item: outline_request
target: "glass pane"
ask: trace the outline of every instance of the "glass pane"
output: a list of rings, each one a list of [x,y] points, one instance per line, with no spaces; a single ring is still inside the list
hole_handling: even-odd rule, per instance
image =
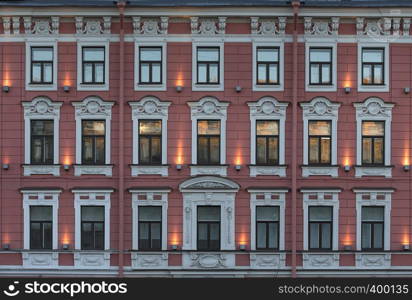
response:
[[[42,81],[41,76],[41,64],[39,63],[33,63],[32,66],[32,82],[40,82]]]
[[[143,61],[161,61],[162,52],[161,48],[140,48],[140,60]]]
[[[219,82],[218,73],[218,64],[210,64],[209,67],[209,83],[217,83]]]
[[[363,84],[371,84],[372,82],[372,66],[370,65],[365,65],[364,63],[363,68]]]
[[[330,248],[331,246],[331,224],[329,223],[323,223],[322,225],[321,223],[322,229],[321,243],[321,248]]]
[[[82,245],[82,249],[89,249],[93,248],[93,241],[92,224],[90,223],[82,223],[82,231],[81,235]]]
[[[87,162],[93,161],[93,138],[89,137],[83,137],[82,153],[83,157],[82,156],[83,161],[89,161]]]
[[[35,120],[31,121],[31,129],[32,135],[53,135],[53,129],[54,121],[52,120]]]
[[[53,59],[53,48],[34,48],[33,46],[32,51],[32,61],[52,61]]]
[[[322,83],[330,83],[331,81],[330,74],[331,70],[330,69],[330,65],[322,65]]]
[[[319,64],[311,64],[310,66],[310,70],[311,74],[310,76],[311,84],[316,84],[320,83],[320,77],[319,68]]]
[[[198,67],[198,81],[199,83],[203,83],[207,82],[207,65],[205,64],[199,64]]]
[[[217,250],[220,249],[220,224],[218,223],[214,223],[209,225],[210,227],[210,234],[209,249],[213,250]]]
[[[313,207],[309,207],[309,220],[312,221],[332,221],[332,207],[328,206],[311,206]]]
[[[45,65],[44,63],[44,68],[43,73],[44,79],[43,77],[44,82],[51,82],[53,81],[52,76],[52,64],[46,63]]]
[[[43,151],[42,153],[43,145],[43,138],[39,138],[33,137],[31,143],[32,143],[31,148],[31,162],[34,163],[42,163],[43,161]]]
[[[276,62],[279,60],[278,55],[278,49],[276,48],[258,48],[257,51],[258,51],[257,58],[259,62]]]
[[[201,164],[208,163],[208,153],[209,155],[208,140],[210,140],[206,137],[203,137],[199,136],[198,139],[198,163]]]
[[[257,248],[266,248],[266,224],[264,223],[257,223]]]
[[[139,123],[139,134],[156,135],[160,135],[161,133],[162,125],[162,121],[160,120],[141,120]]]
[[[95,249],[104,249],[104,224],[102,223],[94,223],[94,227],[95,233],[94,231],[95,242],[95,246],[94,244]]]
[[[162,217],[162,207],[160,206],[139,206],[138,210],[139,214],[139,221],[161,221]]]
[[[142,239],[147,240],[149,237],[149,223],[147,223],[141,222],[143,223],[139,223],[139,239]],[[140,248],[141,247],[144,245],[140,244]]]
[[[369,249],[367,248],[371,248],[371,224],[365,223],[363,223],[362,226],[362,232],[361,236],[362,242],[362,248]]]
[[[316,138],[310,137],[309,140],[309,163],[319,163],[319,150],[320,152],[319,145],[319,138],[315,137]]]
[[[210,163],[214,163],[219,164],[220,162],[220,137],[211,137],[210,140]]]
[[[95,82],[99,83],[103,83],[104,81],[104,64],[102,64],[98,63],[100,64],[95,64]]]
[[[362,122],[362,135],[365,136],[383,136],[384,134],[384,122],[380,121],[366,121]]]
[[[104,135],[105,133],[105,121],[82,121],[83,133],[83,135]]]
[[[278,223],[271,223],[268,225],[269,229],[269,248],[278,248]]]
[[[220,206],[199,206],[198,209],[198,221],[220,221]]]
[[[96,147],[95,151],[96,157],[96,163],[104,164],[105,162],[105,138],[103,137],[98,137],[94,140],[96,140]]]
[[[83,72],[84,72],[83,76],[84,78],[84,82],[93,82],[93,65],[88,63],[89,64],[84,64],[84,68]]]
[[[147,137],[140,137],[139,142],[139,149],[140,163],[150,163],[150,143],[149,145],[150,139]]]
[[[99,47],[101,48],[83,48],[83,57],[84,61],[104,61],[104,47]]]
[[[153,64],[152,67],[152,82],[159,83],[161,82],[161,65],[159,64]]]
[[[266,65],[264,64],[258,64],[258,84],[262,84],[267,83],[266,72]]]
[[[331,144],[330,146],[331,139],[328,137],[322,137],[320,141],[321,143],[321,163],[330,163],[331,153],[330,154]]]
[[[330,62],[331,60],[331,49],[319,49],[311,48],[310,51],[310,62]]]
[[[309,135],[330,135],[331,133],[331,123],[328,121],[309,121]]]
[[[374,138],[374,163],[379,164],[384,162],[383,151],[384,153],[384,142],[383,138]]]
[[[278,138],[276,137],[270,137],[272,138],[268,138],[269,145],[267,146],[269,147],[268,152],[268,163],[271,164],[276,164],[278,161]]]
[[[151,226],[151,237],[152,249],[160,249],[161,247],[161,227],[160,223],[152,223]]]
[[[267,163],[266,152],[266,138],[263,137],[261,138],[258,137],[257,140],[257,146],[256,144],[257,150],[257,163],[259,164],[263,164]]]
[[[52,247],[52,224],[50,223],[43,223],[43,248],[46,249],[51,249]]]
[[[366,206],[362,207],[362,221],[384,221],[384,207],[377,206],[375,207],[364,207]]]
[[[362,62],[383,62],[383,54],[384,50],[382,49],[363,49],[362,52]]]
[[[381,223],[377,224],[374,224],[374,243],[373,247],[376,248],[383,248],[383,224]]]
[[[372,138],[363,138],[362,141],[362,163],[368,164],[372,163]]]
[[[49,137],[51,136],[45,138],[45,162],[50,163],[54,162],[53,161],[53,152],[54,148],[53,137]]]
[[[200,120],[202,121],[198,121],[198,134],[201,135],[219,135],[220,133],[220,120]]]
[[[42,247],[41,227],[40,223],[31,223],[30,230],[30,244],[31,249],[41,249]]]
[[[30,220],[33,221],[52,221],[52,206],[30,206]]]
[[[219,61],[219,48],[204,48],[198,47],[197,50],[197,57],[198,61]]]
[[[279,134],[278,121],[269,121],[260,120],[256,121],[256,134],[259,135],[277,135]]]
[[[381,65],[375,65],[374,68],[374,84],[382,84],[383,82],[383,66]]]
[[[309,232],[310,239],[309,244],[309,248],[315,248],[313,249],[319,248],[319,233],[320,235],[319,228],[319,224],[317,223],[311,223],[309,227],[310,233]]]
[[[104,206],[82,206],[81,209],[81,220],[84,221],[92,221],[103,222],[104,220]]]
[[[141,63],[141,68],[140,81],[145,83],[150,82],[150,68],[149,64],[143,63],[142,65]]]
[[[269,83],[274,84],[278,83],[278,72],[277,70],[278,66],[274,64],[270,64],[272,65],[269,65]]]
[[[257,221],[279,221],[279,208],[274,206],[257,206],[256,209],[256,217]]]
[[[152,140],[152,147],[151,152],[152,150],[152,155],[151,160],[152,158],[152,163],[161,163],[161,141],[160,137],[153,137]]]
[[[198,240],[202,241],[206,241],[208,238],[208,228],[207,224],[203,223],[199,223],[201,224],[198,224]]]

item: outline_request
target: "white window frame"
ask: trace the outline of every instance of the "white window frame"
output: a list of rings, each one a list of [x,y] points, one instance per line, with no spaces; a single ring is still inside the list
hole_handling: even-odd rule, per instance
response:
[[[216,98],[207,96],[195,102],[187,102],[191,110],[192,132],[192,156],[191,176],[200,175],[209,175],[218,174],[221,176],[227,176],[226,155],[226,132],[227,110],[229,103],[227,102],[220,101]],[[220,137],[220,165],[205,166],[197,165],[197,124],[198,120],[220,120],[220,128],[221,132]]]
[[[224,42],[216,42],[216,40],[210,41],[212,40],[207,40],[201,41],[197,40],[192,43],[192,91],[224,91]],[[197,84],[197,47],[219,47],[219,84]]]
[[[357,59],[358,67],[358,92],[389,92],[390,82],[390,68],[391,66],[389,62],[390,58],[390,47],[388,42],[383,43],[359,42],[358,45],[358,61]],[[384,85],[370,85],[372,86],[362,84],[362,48],[383,48],[385,53],[384,54]]]
[[[200,176],[185,181],[178,186],[183,195],[183,243],[182,250],[197,250],[197,207],[207,205],[220,206],[221,216],[220,224],[221,228],[220,232],[221,250],[235,250],[235,202],[236,194],[239,190],[239,185],[232,181],[221,177],[207,176]]]
[[[258,175],[277,175],[281,177],[286,177],[285,154],[285,132],[286,110],[289,103],[281,102],[272,97],[266,96],[255,102],[249,102],[248,105],[250,110],[251,138],[251,146],[250,159],[251,165],[249,166],[250,170],[250,176],[254,177]],[[256,166],[256,120],[274,120],[279,122],[279,166]]]
[[[309,249],[309,206],[328,206],[332,207],[333,211],[332,222],[332,247],[331,251],[337,251],[339,246],[339,193],[342,191],[339,189],[301,189],[301,193],[303,194],[303,231],[303,250],[308,251]],[[331,195],[332,199],[325,200],[325,195]],[[309,197],[314,195],[318,198],[315,200]]]
[[[305,91],[312,92],[320,92],[318,91],[326,92],[337,91],[337,42],[331,42],[333,41],[325,42],[316,42],[313,41],[305,43]],[[332,85],[310,85],[310,48],[332,48]]]
[[[110,54],[109,56],[110,45],[109,40],[103,41],[100,39],[95,41],[91,38],[89,38],[90,41],[79,40],[77,43],[77,90],[82,91],[105,91],[109,90],[109,80],[110,82],[109,73],[110,75],[109,68],[110,65],[109,60]],[[82,65],[83,65],[82,50],[83,47],[105,47],[105,84],[82,84],[83,70]]]
[[[147,41],[135,40],[135,53],[134,57],[135,61],[134,68],[134,75],[135,81],[134,85],[135,91],[167,91],[167,42],[153,41]],[[162,51],[162,79],[161,77],[162,83],[160,84],[139,84],[139,70],[140,64],[139,53],[141,47],[161,47]]]
[[[43,96],[34,98],[32,101],[22,103],[24,111],[24,135],[25,139],[24,156],[24,176],[28,176],[36,174],[50,174],[56,176],[60,176],[59,153],[59,131],[60,109],[62,105],[62,102],[54,102],[50,99]],[[31,164],[31,120],[53,120],[53,154],[53,165],[39,165]]]
[[[391,196],[395,189],[370,189],[366,188],[364,189],[353,189],[353,191],[356,195],[356,250],[360,252],[362,248],[361,239],[361,229],[362,219],[361,212],[363,206],[384,206],[384,250],[386,251],[390,250],[391,230]],[[376,195],[384,195],[386,199],[382,200],[378,200]],[[370,199],[366,200],[362,199],[362,195],[369,195]]]
[[[251,239],[250,244],[251,251],[256,250],[256,207],[259,206],[268,206],[279,207],[279,247],[278,251],[282,251],[285,250],[285,203],[286,193],[289,191],[286,189],[270,189],[250,188],[247,190],[250,194],[251,223],[251,230],[250,235]],[[265,199],[257,199],[257,197],[263,195]],[[279,199],[272,199],[272,196],[277,196]]]
[[[253,91],[284,91],[284,42],[276,42],[266,41],[268,42],[260,41],[259,42],[253,41],[253,55],[252,59],[253,65],[252,73],[253,79]],[[260,47],[277,47],[279,50],[279,65],[278,63],[279,71],[279,85],[257,85],[257,48]]]
[[[316,97],[309,102],[303,102],[299,104],[302,108],[303,128],[303,158],[302,175],[303,177],[324,175],[324,176],[338,177],[337,154],[337,142],[338,144],[337,134],[338,118],[340,103],[332,102],[324,97]],[[309,120],[322,120],[331,121],[331,165],[321,166],[315,166],[309,165],[309,155],[308,151],[309,143]]]
[[[94,96],[90,96],[79,102],[73,102],[72,104],[75,108],[76,134],[76,155],[75,176],[79,176],[83,174],[102,174],[108,176],[112,176],[111,153],[111,127],[112,107],[114,102],[103,101],[101,98]],[[82,120],[105,120],[105,165],[82,165]]]
[[[59,200],[59,196],[62,191],[61,189],[46,189],[42,190],[34,189],[22,189],[21,192],[23,196],[23,214],[24,224],[23,228],[24,232],[24,249],[30,249],[30,206],[52,206],[52,249],[57,251],[58,247],[58,216]],[[46,199],[46,197],[50,197],[53,199]]]
[[[168,110],[172,102],[161,101],[157,98],[153,96],[147,96],[136,102],[128,102],[132,110],[132,115],[133,127],[132,131],[133,141],[133,153],[131,170],[132,176],[136,176],[146,174],[156,174],[164,176],[168,176],[167,155],[167,148],[168,134],[167,136]],[[162,120],[162,165],[139,165],[139,121],[142,120]]]
[[[358,102],[353,104],[356,110],[356,126],[356,160],[355,175],[356,177],[369,176],[384,176],[388,178],[392,176],[391,155],[391,127],[393,103],[385,103],[382,99],[375,97],[369,97],[363,102]],[[362,166],[362,121],[384,121],[385,123],[384,162],[384,166]]]
[[[111,205],[110,201],[111,193],[115,190],[111,189],[73,189],[72,192],[74,195],[75,223],[75,250],[81,250],[81,206],[104,206],[105,215],[104,226],[104,250],[110,250],[110,209]],[[96,199],[96,196],[104,196],[104,200]],[[86,197],[89,199],[84,199]]]
[[[168,238],[168,199],[168,195],[171,191],[171,189],[133,189],[133,188],[128,191],[132,194],[132,250],[139,250],[138,239],[138,224],[139,220],[138,215],[138,206],[154,206],[161,207],[162,211],[162,218],[161,222],[162,226],[161,233],[162,233],[161,250],[168,250],[168,243],[167,245]],[[138,200],[139,195],[146,195],[146,200]],[[160,195],[162,200],[154,200],[154,195]]]
[[[58,45],[57,41],[53,41],[49,39],[44,40],[40,39],[35,41],[33,40],[26,41],[26,45],[25,50],[26,53],[25,58],[25,89],[29,91],[57,91],[58,69]],[[53,84],[32,84],[31,81],[31,47],[53,47]]]

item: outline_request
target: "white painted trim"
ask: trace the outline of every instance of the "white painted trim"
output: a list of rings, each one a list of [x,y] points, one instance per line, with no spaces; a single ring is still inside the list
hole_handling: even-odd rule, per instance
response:
[[[356,196],[356,250],[360,251],[362,246],[361,241],[361,227],[362,221],[361,210],[363,206],[384,206],[384,250],[386,251],[390,250],[391,226],[390,228],[391,218],[391,196],[394,191],[393,189],[382,190],[364,189],[354,189]],[[383,195],[385,199],[381,200],[377,200],[377,195]],[[362,199],[363,194],[369,196],[369,199],[367,200]]]
[[[207,38],[206,39],[198,38],[192,42],[192,91],[224,91],[224,42],[219,40],[214,36],[213,39]],[[197,47],[219,47],[219,84],[211,84],[207,85],[203,84],[197,84]]]
[[[305,91],[310,92],[331,92],[337,90],[337,43],[332,41],[326,42],[319,38],[319,39],[323,41],[314,41],[314,39],[310,39],[310,42],[305,42]],[[310,78],[310,48],[332,48],[332,85],[311,85],[309,80]]]
[[[216,98],[207,96],[195,102],[187,102],[191,110],[192,130],[192,164],[197,164],[197,120],[220,120],[220,127],[221,132],[220,145],[220,164],[226,164],[226,130],[227,110],[229,103],[225,102],[221,102]]]
[[[225,177],[227,176],[227,172],[228,166],[224,165],[225,166],[215,165],[193,165],[191,166],[190,167],[190,174],[191,176],[204,175],[216,175]]]
[[[161,231],[162,235],[161,250],[168,250],[167,240],[168,242],[168,194],[172,190],[158,190],[155,189],[151,190],[132,190],[128,191],[132,194],[132,250],[139,250],[138,239],[138,206],[161,206],[162,210],[162,229]],[[137,198],[141,195],[146,195],[146,200],[140,200]],[[154,195],[160,195],[162,200],[154,200]]]
[[[25,89],[32,91],[48,91],[57,90],[58,70],[58,45],[57,40],[53,40],[39,38],[35,40],[33,39],[26,41],[25,50]],[[31,47],[53,47],[53,84],[31,84]]]
[[[342,191],[339,189],[330,189],[308,190],[302,189],[301,191],[303,195],[303,250],[309,250],[309,207],[312,206],[328,206],[333,207],[332,226],[332,251],[337,251],[339,246],[339,193]],[[332,199],[325,199],[325,195],[329,195],[332,196]],[[318,198],[316,199],[311,199],[309,198],[314,195]]]
[[[77,42],[77,90],[82,91],[105,91],[109,90],[109,80],[110,82],[109,73],[110,75],[109,68],[110,64],[109,57],[110,44],[108,39],[101,37],[102,38],[90,39],[78,39]],[[105,47],[105,84],[82,84],[82,47]]]
[[[252,69],[253,91],[283,91],[284,89],[284,41],[274,42],[271,40],[262,41],[262,39],[258,40],[260,41],[253,40],[252,51],[252,65],[253,63]],[[279,85],[257,85],[257,47],[275,47],[279,48]]]
[[[59,197],[61,190],[44,190],[40,191],[36,190],[24,190],[20,192],[23,194],[23,232],[24,238],[23,245],[24,249],[30,249],[30,206],[52,206],[52,240],[52,249],[57,250],[58,248],[58,219]],[[53,199],[46,199],[46,197],[50,197]]]
[[[250,194],[251,224],[250,239],[250,246],[251,250],[256,250],[256,206],[274,206],[279,207],[279,251],[285,250],[285,197],[288,190],[286,189],[275,189],[275,188],[271,190],[267,190],[249,189],[248,191]],[[265,199],[257,199],[258,196],[263,196]],[[273,196],[278,197],[278,199],[272,199]]]
[[[390,48],[388,42],[373,42],[358,41],[358,58],[357,62],[358,68],[358,92],[389,92],[390,82],[390,66],[391,68],[390,59],[390,52],[389,54]],[[362,84],[362,48],[384,48],[384,85],[380,86],[370,86]]]
[[[81,247],[81,206],[104,206],[105,211],[104,230],[104,250],[110,250],[110,199],[111,193],[115,190],[111,189],[107,189],[97,190],[92,189],[88,190],[79,190],[73,189],[72,192],[74,195],[75,222],[75,249],[80,251]],[[97,196],[103,196],[105,200],[96,199]]]
[[[134,57],[135,61],[134,66],[134,76],[135,80],[134,85],[134,91],[167,91],[167,44],[164,37],[161,40],[155,41],[140,40],[140,36],[138,40],[136,37],[135,44],[135,50]],[[150,85],[144,84],[139,84],[139,63],[140,65],[139,55],[140,47],[149,47],[147,46],[158,47],[162,47],[162,79],[161,77],[162,83],[160,84],[154,84]]]

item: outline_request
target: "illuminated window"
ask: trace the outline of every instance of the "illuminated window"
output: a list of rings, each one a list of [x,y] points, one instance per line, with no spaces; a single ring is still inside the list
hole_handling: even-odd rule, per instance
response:
[[[385,121],[362,121],[362,164],[369,165],[380,165],[384,164],[384,156],[385,126]]]
[[[384,240],[384,206],[363,206],[361,218],[362,218],[361,233],[361,238],[362,250],[383,250]]]
[[[324,250],[332,249],[332,226],[333,206],[309,206],[309,250],[317,250],[321,249]]]
[[[256,120],[256,164],[267,165],[277,165],[279,162],[279,121],[275,120]]]
[[[265,249],[279,249],[279,206],[256,206],[256,249],[260,250]]]
[[[105,164],[105,120],[82,120],[82,164]]]
[[[162,47],[139,47],[139,84],[162,84]]]
[[[279,47],[257,47],[256,52],[257,58],[256,56],[257,71],[256,73],[257,77],[256,81],[258,85],[275,85],[279,84]]]
[[[82,84],[105,84],[105,47],[82,47]]]
[[[162,234],[162,206],[140,206],[138,209],[138,218],[139,218],[138,229],[139,241],[138,240],[139,250],[161,250]]]
[[[220,47],[197,47],[197,84],[219,84],[220,78],[220,72],[219,68],[220,60]]]
[[[220,206],[197,206],[197,250],[205,251],[220,250],[220,223],[221,219],[220,210]]]
[[[53,164],[54,158],[54,120],[31,120],[30,124],[31,128],[30,133],[31,131],[31,164]]]
[[[381,48],[362,48],[362,85],[384,85],[384,63],[385,49]]]
[[[104,221],[105,210],[105,206],[81,206],[81,250],[104,250],[104,227],[105,219]]]
[[[139,160],[140,164],[162,164],[162,142],[161,144],[162,136],[162,120],[139,120]]]
[[[220,127],[220,120],[198,120],[197,123],[197,164],[220,164],[220,136],[221,132]]]
[[[332,48],[310,48],[309,52],[310,74],[309,72],[310,80],[310,85],[332,85]]]
[[[53,84],[53,47],[31,47],[31,84]]]
[[[331,164],[331,121],[322,121],[310,120],[308,124],[309,126],[309,164]]]
[[[53,232],[52,231],[52,221],[53,217],[52,206],[30,206],[30,249],[52,249]]]

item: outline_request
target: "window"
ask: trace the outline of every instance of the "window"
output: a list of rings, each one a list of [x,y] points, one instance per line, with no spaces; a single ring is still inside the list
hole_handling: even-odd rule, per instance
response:
[[[279,85],[279,47],[257,47],[256,52],[257,58],[256,56],[257,71],[256,73],[257,77],[256,81],[258,85]]]
[[[54,160],[54,120],[31,120],[30,125],[31,123],[31,152],[31,164],[53,164]]]
[[[82,164],[105,164],[105,121],[101,120],[82,120]]]
[[[139,120],[139,164],[162,164],[162,120]]]
[[[362,121],[362,165],[380,165],[384,164],[384,121]]]
[[[104,206],[81,206],[81,250],[104,250],[104,218],[105,210]]]
[[[331,121],[323,121],[309,120],[309,164],[331,164]]]
[[[384,236],[384,206],[363,206],[362,209],[361,241],[362,245],[362,250],[383,250]]]
[[[197,227],[197,250],[205,251],[220,250],[220,206],[197,206],[197,220],[198,218]]]
[[[310,80],[310,85],[332,85],[332,48],[310,48],[310,63],[310,74],[309,72]]]
[[[328,250],[332,249],[332,207],[326,206],[309,206],[309,250]]]
[[[31,47],[31,71],[30,84],[53,84],[53,53],[54,55],[53,47]]]
[[[198,154],[197,164],[220,164],[220,120],[198,120],[197,124],[197,128],[198,138],[197,136],[198,143],[197,148]]]
[[[279,162],[279,121],[275,120],[256,120],[256,164],[261,165],[277,165]]]
[[[52,219],[53,217],[52,206],[30,206],[30,249],[52,249],[52,238],[53,234],[52,227]]]
[[[197,47],[197,84],[219,84],[220,76],[219,66],[220,64],[220,47]]]
[[[256,249],[279,249],[279,207],[271,206],[256,206]]]
[[[161,84],[162,82],[162,47],[139,47],[139,84]]]
[[[82,84],[105,84],[105,47],[82,47]]]
[[[139,250],[161,250],[162,234],[162,206],[142,206],[138,208],[139,219],[138,224],[138,229],[139,239],[138,243],[139,247]]]
[[[381,48],[377,49],[371,48],[362,48],[362,85],[383,85],[385,80],[384,75],[385,74],[384,69],[384,63],[385,49]]]

